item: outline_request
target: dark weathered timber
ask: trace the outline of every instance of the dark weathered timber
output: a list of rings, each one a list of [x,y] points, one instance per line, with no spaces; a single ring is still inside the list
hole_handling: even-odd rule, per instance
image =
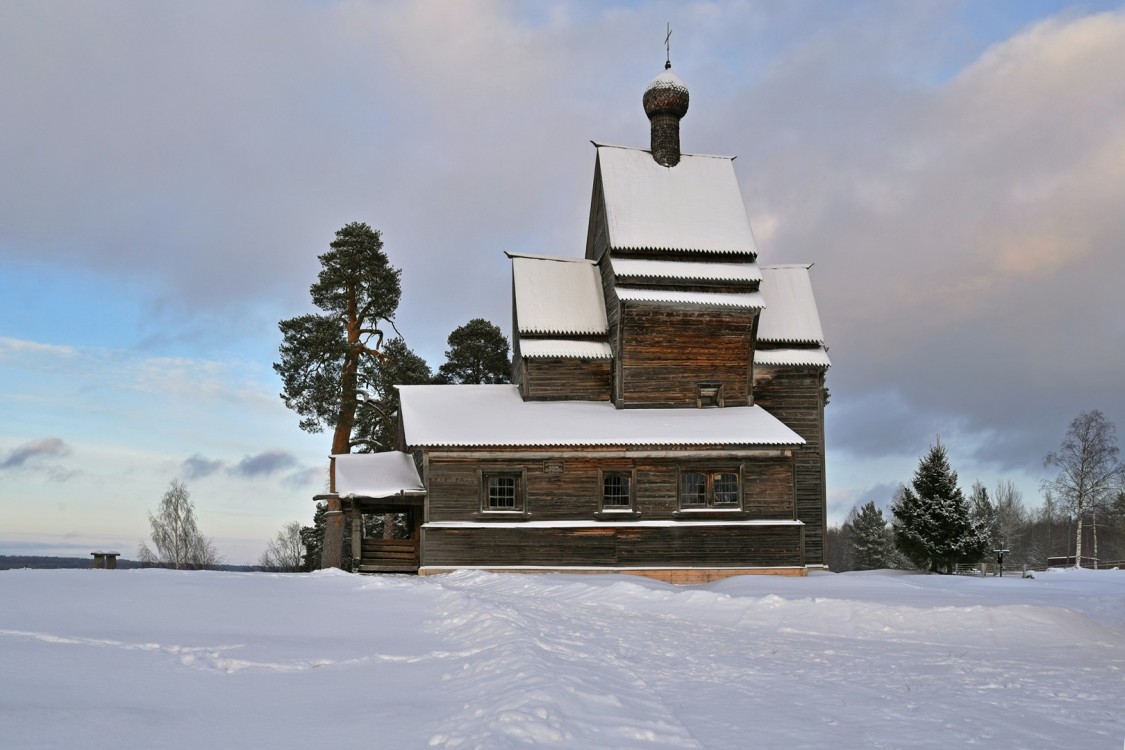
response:
[[[570,448],[562,459],[557,449],[542,448],[538,458],[530,458],[527,450],[465,450],[454,456],[440,450],[428,450],[426,465],[429,492],[428,521],[506,520],[503,516],[491,516],[480,511],[481,471],[522,472],[526,480],[524,500],[527,517],[533,520],[587,520],[595,518],[599,510],[601,471],[630,472],[634,478],[635,510],[646,520],[685,518],[678,501],[678,473],[681,469],[708,470],[725,469],[742,472],[743,519],[794,520],[796,512],[793,478],[795,458],[791,455],[744,458],[677,458],[672,450],[669,457],[653,458],[604,457],[595,449]]]
[[[610,360],[596,360],[535,358],[522,360],[523,380],[521,392],[526,400],[581,400],[606,401],[610,399]]]
[[[619,406],[627,407],[696,407],[700,384],[713,383],[721,386],[725,406],[747,405],[750,397],[750,365],[753,355],[753,328],[757,313],[753,310],[726,308],[700,308],[696,306],[631,302],[624,306],[620,321],[621,338],[618,364],[621,381]]]
[[[373,538],[363,539],[361,547],[361,556],[357,568],[359,572],[366,573],[417,572],[420,564],[420,535],[414,538],[406,540]]]
[[[754,525],[641,527],[613,526],[589,528],[424,528],[427,550],[425,566],[478,566],[669,567],[709,566],[726,567],[775,567],[804,565],[801,538],[802,527],[797,525],[769,526]]]
[[[808,443],[796,454],[794,470],[797,518],[806,524],[805,539],[807,562],[811,565],[825,563],[824,542],[826,531],[826,505],[823,409],[824,372],[821,368],[799,367],[756,367],[754,373],[754,402],[763,407],[804,438]]]

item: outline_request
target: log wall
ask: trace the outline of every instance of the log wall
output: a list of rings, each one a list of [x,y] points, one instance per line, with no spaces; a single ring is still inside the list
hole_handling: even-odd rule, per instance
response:
[[[482,525],[472,528],[423,528],[424,548],[424,566],[532,566],[555,567],[579,566],[606,567],[774,567],[803,565],[801,525],[685,525],[665,527],[640,527],[616,526],[568,528],[531,528],[489,527]]]
[[[620,364],[621,394],[620,407],[696,407],[700,383],[714,383],[722,386],[723,400],[726,407],[750,404],[750,365],[753,355],[753,333],[756,311],[741,309],[701,309],[697,307],[644,303],[627,303],[620,317],[620,351],[617,359]]]
[[[527,358],[521,360],[521,374],[520,391],[525,400],[573,400],[606,401],[610,399],[610,380],[611,360],[599,360]]]
[[[811,565],[826,564],[824,547],[826,532],[826,495],[823,416],[823,397],[824,371],[818,368],[781,367],[759,367],[754,368],[754,398],[756,404],[763,407],[806,440],[806,445],[796,453],[794,474],[797,518],[806,524],[805,537],[807,563]]]

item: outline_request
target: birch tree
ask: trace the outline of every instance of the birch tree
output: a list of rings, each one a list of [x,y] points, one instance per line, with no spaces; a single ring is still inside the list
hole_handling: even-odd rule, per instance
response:
[[[302,570],[304,551],[304,546],[301,535],[301,526],[299,522],[291,522],[283,527],[269,544],[259,559],[259,565],[264,569],[271,572],[295,572]]]
[[[1054,479],[1044,481],[1044,491],[1051,491],[1076,518],[1076,564],[1082,566],[1084,525],[1087,514],[1092,514],[1096,524],[1096,512],[1120,490],[1125,470],[1120,462],[1115,425],[1097,409],[1079,415],[1072,421],[1058,451],[1049,452],[1044,459],[1045,467],[1058,469]],[[1096,528],[1095,524],[1094,553],[1096,558]]]
[[[155,515],[150,512],[151,538],[155,551],[142,542],[138,549],[138,557],[142,563],[168,566],[178,569],[213,567],[221,562],[212,542],[201,534],[196,523],[193,504],[186,486],[178,480],[173,480],[162,498],[158,511]]]

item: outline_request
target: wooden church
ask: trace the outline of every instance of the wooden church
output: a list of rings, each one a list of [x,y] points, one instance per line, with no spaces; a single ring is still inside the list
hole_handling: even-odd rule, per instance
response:
[[[407,513],[411,539],[362,539],[360,522],[351,524],[359,571],[438,573],[458,569],[634,573],[683,583],[749,573],[801,574],[825,564],[824,376],[829,364],[807,265],[762,266],[730,157],[685,154],[680,151],[679,124],[688,109],[689,91],[668,66],[645,90],[642,104],[651,123],[650,149],[597,145],[585,256],[568,258],[512,253],[513,384],[402,386],[398,453],[334,456],[326,566],[341,564],[331,534],[342,535],[344,514]]]

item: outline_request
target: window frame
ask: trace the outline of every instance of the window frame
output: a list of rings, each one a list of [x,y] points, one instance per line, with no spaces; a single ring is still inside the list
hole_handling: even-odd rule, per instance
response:
[[[697,395],[696,404],[697,408],[724,408],[723,386],[721,383],[713,382],[703,382],[697,384]]]
[[[636,504],[636,473],[635,468],[623,468],[619,469],[599,469],[598,477],[599,481],[599,499],[597,516],[611,516],[619,518],[624,516],[637,515]],[[606,479],[611,476],[622,476],[628,478],[629,485],[627,506],[617,505],[606,505],[605,501],[606,497]]]
[[[526,469],[482,468],[478,472],[479,512],[483,516],[509,518],[527,517]],[[515,482],[514,508],[495,508],[490,506],[490,480],[500,478],[512,478]]]
[[[677,514],[729,512],[734,513],[744,513],[744,488],[745,484],[743,467],[741,464],[737,466],[723,465],[678,467],[676,481]],[[704,478],[703,503],[690,502],[685,504],[685,479],[692,474],[701,474]],[[717,497],[716,486],[723,475],[733,475],[737,481],[736,498],[735,502],[720,502]]]

